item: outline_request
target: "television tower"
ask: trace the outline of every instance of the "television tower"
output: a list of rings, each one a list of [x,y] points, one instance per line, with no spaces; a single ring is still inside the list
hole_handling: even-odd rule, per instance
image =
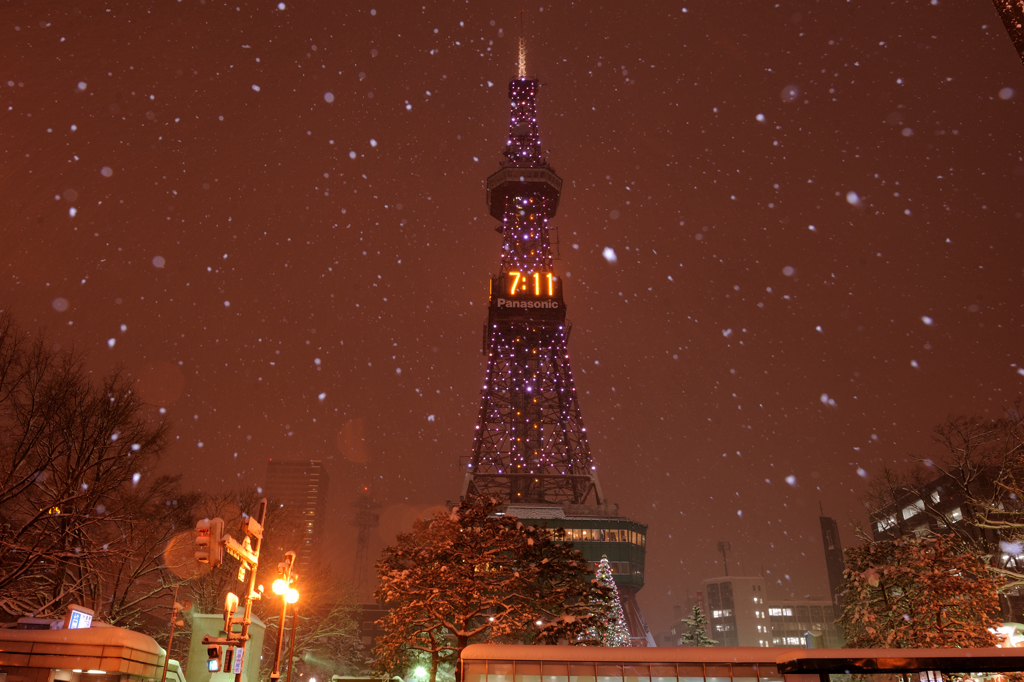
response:
[[[350,524],[358,529],[356,544],[356,551],[353,562],[353,588],[359,601],[369,598],[372,602],[373,584],[370,579],[370,571],[373,562],[370,553],[370,544],[371,536],[379,526],[381,504],[372,498],[368,487],[363,487],[357,494],[350,506],[356,511],[354,517],[350,520]]]
[[[526,77],[525,52],[521,40],[518,75],[509,82],[509,96],[512,102],[510,130],[501,168],[487,179],[487,199],[491,215],[500,221],[495,229],[504,236],[499,273],[491,279],[489,310],[483,350],[488,359],[472,455],[464,462],[467,472],[462,494],[493,495],[508,502],[600,504],[604,501],[593,464],[573,382],[567,350],[569,332],[561,278],[555,274],[548,226],[558,207],[562,181],[543,157],[538,129],[536,103],[538,80]]]
[[[595,567],[604,555],[610,560],[634,646],[654,646],[636,600],[636,593],[643,585],[646,526],[623,517],[604,497],[591,455],[570,366],[567,344],[572,325],[567,321],[562,281],[554,269],[549,221],[556,215],[563,182],[543,155],[537,120],[538,79],[527,76],[524,41],[520,38],[518,68],[507,89],[511,103],[510,131],[499,170],[486,179],[487,203],[503,241],[498,273],[490,279],[489,307],[483,349],[487,362],[472,453],[461,461],[466,473],[461,495],[492,496],[505,502],[504,513],[564,530],[564,537]]]

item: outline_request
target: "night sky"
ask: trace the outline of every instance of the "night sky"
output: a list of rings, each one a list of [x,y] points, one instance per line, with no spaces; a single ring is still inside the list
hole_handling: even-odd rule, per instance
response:
[[[951,413],[996,416],[1023,392],[1024,67],[988,0],[679,2],[525,4],[528,72],[540,78],[539,113],[543,147],[565,184],[555,225],[572,333],[568,347],[603,490],[625,515],[650,525],[643,607],[656,630],[701,579],[723,573],[717,541],[732,541],[730,574],[765,572],[777,596],[827,593],[818,509],[840,520],[844,543],[852,543],[868,482],[883,466],[933,452],[929,431]],[[515,73],[519,7],[495,2],[81,2],[25,0],[0,7],[0,303],[22,326],[87,354],[89,367],[102,373],[122,364],[174,425],[164,470],[184,473],[186,485],[212,491],[264,484],[267,457],[319,458],[329,462],[333,558],[347,572],[353,560],[350,497],[365,484],[384,505],[378,548],[422,511],[459,496],[459,458],[470,453],[484,367],[481,347],[489,278],[498,267],[501,239],[485,206],[483,180],[497,168],[508,130],[507,80]]]

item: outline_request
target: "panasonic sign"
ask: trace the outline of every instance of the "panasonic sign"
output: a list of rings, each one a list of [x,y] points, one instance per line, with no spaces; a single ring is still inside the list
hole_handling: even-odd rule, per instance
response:
[[[560,307],[560,302],[556,300],[511,300],[503,298],[497,298],[497,308],[502,309],[520,308],[521,309],[556,309]]]

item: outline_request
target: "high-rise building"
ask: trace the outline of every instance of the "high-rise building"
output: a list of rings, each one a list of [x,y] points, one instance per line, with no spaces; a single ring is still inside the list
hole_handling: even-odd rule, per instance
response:
[[[841,606],[842,600],[841,595],[845,565],[842,547],[839,536],[838,524],[835,519],[823,515],[819,517],[822,535],[824,554],[832,601],[835,606]]]
[[[268,462],[267,476],[264,491],[270,504],[284,510],[286,523],[292,525],[294,531],[281,536],[282,550],[296,551],[296,567],[307,566],[322,538],[325,521],[328,489],[328,476],[322,461],[305,459],[284,460],[271,458]]]
[[[634,646],[655,645],[636,602],[636,592],[643,586],[646,526],[621,516],[603,494],[592,458],[571,371],[567,346],[571,325],[567,319],[562,280],[554,267],[549,221],[556,215],[563,183],[542,153],[537,114],[538,79],[526,76],[525,49],[521,40],[518,74],[510,80],[508,92],[511,103],[510,128],[501,168],[486,180],[489,214],[499,221],[495,228],[502,236],[501,262],[497,274],[491,278],[488,315],[483,348],[487,363],[472,453],[462,461],[466,476],[461,495],[487,495],[506,501],[506,513],[566,530],[566,537],[595,565],[605,554],[612,564]]]

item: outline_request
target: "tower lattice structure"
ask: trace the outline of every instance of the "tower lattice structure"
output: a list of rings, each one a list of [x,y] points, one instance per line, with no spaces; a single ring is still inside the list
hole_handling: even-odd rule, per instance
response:
[[[357,528],[356,552],[354,556],[352,573],[353,577],[353,589],[356,595],[360,600],[372,598],[373,586],[369,577],[373,562],[370,552],[370,546],[371,536],[379,526],[381,504],[373,499],[368,488],[364,487],[359,492],[351,503],[351,507],[355,510],[355,514],[350,520],[350,524]]]
[[[487,200],[491,215],[500,222],[495,228],[503,237],[499,273],[491,278],[488,318],[483,344],[487,365],[472,455],[464,460],[467,471],[463,494],[489,495],[513,503],[599,505],[605,503],[595,470],[573,380],[567,347],[571,327],[567,319],[561,278],[555,273],[549,222],[556,214],[563,182],[542,154],[537,118],[538,79],[526,76],[525,51],[521,44],[518,74],[508,84],[511,103],[510,130],[500,169],[486,180]]]

